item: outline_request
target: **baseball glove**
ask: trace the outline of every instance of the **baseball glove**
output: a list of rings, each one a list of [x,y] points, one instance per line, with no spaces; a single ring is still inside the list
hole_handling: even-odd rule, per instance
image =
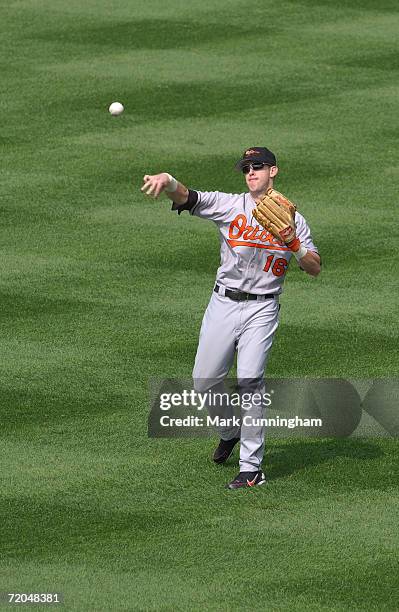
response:
[[[279,241],[285,243],[289,246],[294,246],[296,239],[296,233],[295,218],[296,206],[282,194],[270,187],[262,198],[257,200],[257,206],[253,211],[253,215],[260,225],[270,232]]]

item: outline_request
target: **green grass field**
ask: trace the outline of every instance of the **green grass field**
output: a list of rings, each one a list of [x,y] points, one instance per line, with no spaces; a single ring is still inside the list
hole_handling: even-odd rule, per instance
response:
[[[217,232],[211,223],[173,214],[165,197],[155,202],[140,194],[142,174],[169,171],[194,189],[242,192],[244,179],[232,167],[246,146],[267,145],[279,156],[280,175],[276,187],[295,200],[311,226],[323,259],[323,273],[315,280],[292,267],[286,281],[279,328],[268,369],[269,376],[334,376],[368,378],[398,375],[397,183],[399,175],[397,112],[399,95],[397,37],[399,14],[394,0],[273,2],[198,1],[15,0],[1,3],[1,130],[2,160],[0,241],[2,434],[0,591],[64,593],[64,610],[334,610],[398,610],[398,444],[394,439],[269,440],[264,466],[269,483],[260,490],[229,492],[222,487],[238,472],[235,459],[220,469],[209,460],[216,439],[147,439],[149,378],[190,377],[202,315],[210,295],[219,258]],[[127,108],[120,118],[111,118],[106,108],[117,99]]]

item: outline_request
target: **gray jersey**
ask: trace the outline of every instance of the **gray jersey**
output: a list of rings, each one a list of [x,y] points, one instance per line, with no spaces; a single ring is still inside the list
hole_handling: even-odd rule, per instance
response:
[[[266,230],[259,226],[252,215],[252,211],[256,204],[250,193],[230,194],[219,192],[207,192],[197,191],[198,197],[197,202],[190,211],[190,214],[214,221],[218,228],[221,247],[221,262],[217,272],[216,280],[221,285],[228,288],[256,294],[262,294],[271,293],[276,295],[281,293],[285,276],[292,254],[286,245],[279,242]],[[297,212],[295,217],[297,234],[300,241],[309,251],[318,252],[312,240],[309,227],[303,216]]]

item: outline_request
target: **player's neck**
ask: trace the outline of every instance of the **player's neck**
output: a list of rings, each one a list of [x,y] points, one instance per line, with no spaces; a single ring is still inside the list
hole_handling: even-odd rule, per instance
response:
[[[254,200],[256,200],[262,198],[266,193],[268,189],[273,187],[273,181],[271,180],[270,179],[266,187],[261,190],[257,191],[254,191],[250,192],[251,195]]]
[[[250,194],[255,203],[256,201],[256,200],[261,198],[264,195],[265,191],[260,191],[262,192],[250,192]]]

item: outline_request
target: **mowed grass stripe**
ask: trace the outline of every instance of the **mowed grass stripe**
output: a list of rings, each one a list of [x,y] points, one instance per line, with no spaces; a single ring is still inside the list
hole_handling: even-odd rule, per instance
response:
[[[138,577],[137,604],[153,603],[163,596],[163,581],[170,580],[171,589],[168,598],[178,606],[187,605],[189,596],[195,601],[209,597],[208,585],[212,587],[212,597],[208,600],[209,608],[215,609],[223,591],[232,589],[237,597],[237,608],[246,591],[241,582],[251,579],[251,554],[262,543],[259,561],[264,566],[262,583],[271,602],[293,601],[303,592],[320,605],[335,604],[334,593],[343,606],[360,605],[366,593],[372,606],[383,593],[385,610],[393,601],[392,587],[388,577],[393,569],[395,543],[393,539],[395,520],[388,508],[396,501],[392,493],[368,492],[354,494],[347,489],[337,492],[336,468],[331,464],[331,471],[322,470],[314,482],[329,474],[329,480],[317,498],[297,500],[303,495],[302,479],[291,479],[285,483],[284,490],[275,492],[271,483],[269,494],[274,496],[273,501],[255,493],[248,500],[251,516],[246,519],[235,514],[241,510],[243,496],[239,494],[232,503],[226,491],[224,500],[219,499],[218,510],[226,506],[224,516],[203,516],[204,489],[192,488],[181,495],[188,505],[175,510],[173,519],[166,520],[164,515],[170,501],[159,499],[157,514],[140,505],[140,493],[131,491],[129,501],[122,491],[123,482],[118,481],[122,466],[114,474],[105,469],[102,488],[106,493],[108,480],[110,494],[121,491],[115,500],[115,510],[86,506],[95,491],[85,488],[89,496],[80,503],[74,490],[66,495],[67,504],[38,502],[26,515],[27,530],[37,512],[37,527],[45,527],[36,534],[56,532],[63,517],[68,516],[68,521],[64,523],[64,548],[45,547],[46,539],[36,543],[35,534],[30,535],[34,553],[48,570],[50,560],[63,568],[63,558],[71,562],[64,576],[72,580],[75,572],[72,562],[76,554],[90,566],[95,558],[98,567],[92,579],[97,579],[112,560],[114,584],[111,580],[104,592],[93,599],[100,608],[115,591],[124,574],[122,569],[128,562],[136,577],[151,569],[150,587],[146,587]],[[228,563],[228,572],[225,567],[214,568],[199,562],[208,556],[209,550]],[[179,588],[183,566],[192,569],[186,582],[190,589],[184,595]],[[387,577],[380,582],[378,593],[373,591],[377,564]],[[261,593],[260,584],[257,592],[247,593],[253,606]],[[238,523],[246,544],[245,548],[235,532]],[[97,549],[100,544],[103,550],[102,561],[97,561]],[[78,583],[75,590],[69,590],[70,596],[80,597]],[[21,500],[18,505],[20,518],[25,516]],[[344,579],[349,567],[353,573],[351,579]],[[26,564],[30,551],[25,551],[22,563]],[[212,478],[213,488],[217,490],[217,478]],[[266,563],[270,556],[275,560],[271,566]],[[198,540],[192,538],[193,529],[197,532]],[[379,543],[379,554],[375,549],[376,539]],[[126,595],[132,597],[133,593],[128,588]],[[287,577],[287,563],[292,569]],[[292,512],[293,499],[297,511]],[[343,579],[347,587],[340,589]],[[170,483],[165,486],[171,494]],[[278,494],[281,503],[276,507]],[[155,591],[152,584],[160,584]],[[237,572],[242,580],[237,583]]]

